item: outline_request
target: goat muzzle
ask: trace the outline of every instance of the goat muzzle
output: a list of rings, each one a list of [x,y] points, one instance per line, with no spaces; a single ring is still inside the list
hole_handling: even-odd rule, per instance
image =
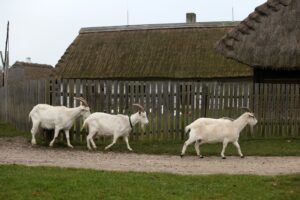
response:
[[[250,125],[250,131],[252,135],[253,133],[253,125]]]

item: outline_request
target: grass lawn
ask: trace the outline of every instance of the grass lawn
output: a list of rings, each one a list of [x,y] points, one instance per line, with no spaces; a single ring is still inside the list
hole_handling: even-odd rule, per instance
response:
[[[31,134],[27,132],[18,130],[13,126],[10,124],[0,121],[0,137],[14,137],[18,136],[29,137],[27,138],[31,137]]]
[[[0,199],[10,200],[27,199],[81,199],[128,199],[132,200],[137,199],[153,199],[157,200],[166,199],[166,200],[181,199],[187,200],[192,199],[254,199],[256,200],[261,199],[265,200],[270,199],[282,200],[291,199],[300,199],[300,174],[287,175],[283,176],[266,176],[244,175],[213,175],[187,176],[158,173],[112,172],[76,169],[68,169],[44,167],[29,167],[14,165],[0,165]]]
[[[300,139],[289,138],[287,139],[254,139],[240,140],[240,144],[242,151],[245,156],[250,156],[254,155],[261,156],[300,156]],[[179,155],[181,151],[184,141],[156,141],[152,142],[138,141],[132,141],[131,139],[130,144],[133,149],[135,153],[144,154],[164,154]],[[30,133],[17,130],[10,125],[5,123],[0,123],[0,137],[5,137],[22,136],[28,138],[28,141],[30,141],[31,135]],[[205,156],[215,155],[219,156],[222,148],[222,144],[205,144],[200,147],[201,149],[201,153]],[[109,151],[122,152],[128,152],[125,143],[121,138]],[[232,144],[229,144],[226,150],[226,156],[234,155],[238,155],[235,148]],[[105,146],[111,142],[111,138],[107,138],[104,143],[103,141],[97,141],[98,150],[103,151]],[[86,142],[72,142],[76,149],[82,149],[86,150]],[[65,141],[59,141],[54,144],[55,148],[63,148],[67,147]],[[194,145],[190,145],[187,150],[186,155],[195,155]],[[38,145],[48,145],[44,138],[38,137]]]

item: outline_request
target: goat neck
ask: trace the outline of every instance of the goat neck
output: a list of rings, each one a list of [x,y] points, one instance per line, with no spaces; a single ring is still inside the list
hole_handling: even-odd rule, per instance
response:
[[[82,110],[81,106],[79,106],[74,108],[70,108],[68,109],[68,113],[70,117],[71,118],[76,118],[80,116],[81,114],[81,110]]]
[[[239,117],[233,121],[233,125],[238,128],[238,131],[241,132],[248,123],[248,119],[247,121],[248,115],[247,117],[248,113],[245,113],[243,114]]]
[[[139,112],[136,113],[131,115],[130,118],[133,128],[138,122],[140,122],[139,116]]]

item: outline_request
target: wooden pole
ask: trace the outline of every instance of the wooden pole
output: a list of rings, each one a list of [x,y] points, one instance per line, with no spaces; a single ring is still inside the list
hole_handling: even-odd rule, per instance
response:
[[[3,73],[0,81],[0,87],[3,87],[4,85],[4,64],[5,66],[4,58],[1,50],[0,52],[1,62],[2,68],[0,69],[0,73]]]
[[[4,58],[1,50],[0,52],[1,62],[4,69],[4,67],[5,63]]]
[[[4,72],[4,82],[5,98],[5,118],[6,122],[8,119],[8,76],[9,60],[9,22],[8,20],[7,26],[7,30],[5,46],[5,50],[4,65],[3,64]]]

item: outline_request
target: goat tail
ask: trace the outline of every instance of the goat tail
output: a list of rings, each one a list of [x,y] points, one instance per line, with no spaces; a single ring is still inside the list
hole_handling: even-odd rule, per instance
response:
[[[188,126],[186,126],[185,129],[185,134],[188,134],[191,130],[192,129]]]
[[[30,112],[28,117],[28,121],[31,122],[31,112]]]

